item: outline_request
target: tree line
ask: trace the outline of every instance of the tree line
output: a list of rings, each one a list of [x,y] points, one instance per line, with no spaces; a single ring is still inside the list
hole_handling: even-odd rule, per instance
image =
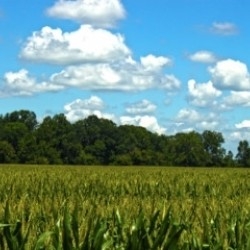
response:
[[[130,125],[122,125],[118,126],[110,120],[102,118],[92,115],[84,119],[79,120],[73,123],[68,121],[64,114],[58,114],[45,117],[41,123],[38,123],[36,115],[34,112],[27,110],[19,110],[0,116],[0,163],[43,164],[67,164],[90,165],[135,165],[168,166],[211,166],[224,167],[228,166],[233,167],[250,167],[250,148],[247,140],[239,141],[238,152],[235,157],[231,151],[227,152],[223,147],[224,139],[222,133],[214,131],[206,130],[201,133],[193,131],[186,133],[178,133],[174,135],[161,135],[153,133],[142,127]]]

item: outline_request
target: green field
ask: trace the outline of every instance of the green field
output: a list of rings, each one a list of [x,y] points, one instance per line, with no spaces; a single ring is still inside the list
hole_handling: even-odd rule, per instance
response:
[[[26,166],[2,165],[0,171],[0,249],[132,249],[136,250],[155,249],[250,249],[250,170],[246,169],[182,168],[130,167],[92,167],[52,166]]]

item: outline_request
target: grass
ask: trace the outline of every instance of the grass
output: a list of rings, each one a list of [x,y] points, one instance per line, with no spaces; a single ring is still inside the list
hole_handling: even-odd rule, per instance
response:
[[[167,168],[147,167],[84,167],[62,166],[36,166],[4,165],[0,168],[0,249],[96,249],[209,249],[250,249],[250,184],[249,180],[250,170],[246,169]]]

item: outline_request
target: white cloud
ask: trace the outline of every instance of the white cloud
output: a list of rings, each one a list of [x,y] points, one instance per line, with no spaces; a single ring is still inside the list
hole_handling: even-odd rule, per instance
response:
[[[237,129],[241,129],[250,128],[250,120],[243,120],[241,123],[235,124],[235,126]]]
[[[201,130],[213,130],[218,128],[219,124],[219,122],[218,121],[214,121],[210,119],[211,120],[206,121],[202,121],[197,125],[195,126]]]
[[[97,27],[107,28],[114,27],[118,20],[125,18],[126,13],[124,8],[120,0],[58,0],[52,7],[47,10],[47,15],[58,18],[67,19],[75,21],[86,24],[90,24]]]
[[[96,96],[92,96],[88,99],[77,99],[72,102],[67,104],[64,106],[65,114],[65,115],[69,121],[74,122],[78,120],[86,118],[91,115],[95,115],[100,118],[105,118],[111,120],[115,120],[115,116],[114,115],[103,112],[103,110],[105,106],[105,104],[102,99]]]
[[[209,68],[209,71],[212,77],[215,87],[223,89],[228,89],[241,91],[244,90],[250,90],[250,76],[246,65],[242,62],[230,59],[226,59],[228,60],[224,60],[217,62],[215,66]]]
[[[60,72],[52,75],[50,80],[56,84],[65,86],[69,86],[78,87],[83,89],[100,90],[113,90],[132,91],[143,90],[151,88],[161,88],[166,89],[172,91],[178,89],[180,85],[180,81],[172,75],[164,75],[159,68],[159,71],[149,71],[142,65],[132,60],[123,61],[112,63],[86,64],[75,66],[71,66],[67,67]]]
[[[178,113],[176,117],[176,119],[178,122],[185,123],[190,121],[191,123],[195,122],[200,121],[201,118],[198,112],[194,110],[185,108],[183,109],[181,109]]]
[[[250,91],[231,91],[229,96],[226,96],[223,100],[223,105],[228,108],[231,108],[235,106],[242,106],[249,107],[250,105]]]
[[[149,55],[145,57],[141,57],[141,65],[146,69],[144,70],[151,71],[157,71],[161,70],[164,66],[169,65],[171,65],[171,59],[170,59],[166,57],[161,56],[157,57],[153,55],[149,54],[151,55]]]
[[[158,123],[157,119],[153,116],[146,115],[142,116],[141,115],[131,116],[122,116],[119,118],[114,115],[115,114],[105,113],[104,108],[105,108],[105,104],[102,99],[97,96],[92,96],[88,99],[77,99],[69,103],[64,106],[65,115],[69,121],[74,122],[78,120],[86,118],[91,115],[95,115],[100,118],[103,118],[111,120],[117,124],[121,124],[122,125],[126,124],[144,127],[150,131],[155,132],[160,134],[165,133],[166,129],[161,127]]]
[[[215,55],[211,52],[203,50],[201,51],[197,51],[196,53],[189,55],[189,58],[191,61],[203,63],[213,63],[217,61],[217,59]]]
[[[166,131],[167,130],[159,125],[157,120],[156,117],[147,115],[142,116],[138,115],[138,116],[131,117],[133,116],[124,116],[120,117],[120,122],[122,125],[126,124],[138,126],[144,127],[148,130],[159,134],[164,134]]]
[[[184,108],[179,111],[175,119],[176,121],[177,122],[182,124],[182,127],[185,127],[189,129],[191,127],[192,127],[196,130],[213,130],[217,128],[218,128],[219,124],[220,124],[219,121],[220,118],[216,114],[212,113],[206,114],[201,114],[197,112],[198,111],[192,109]]]
[[[70,111],[76,109],[80,109],[97,110],[102,110],[104,107],[104,103],[102,99],[96,96],[92,96],[88,99],[83,100],[81,99],[77,99],[74,101],[70,103],[65,105],[64,107],[65,111]]]
[[[161,84],[163,89],[170,90],[170,91],[177,90],[181,87],[181,83],[179,79],[174,76],[175,75],[169,74],[171,75],[165,75],[162,79],[162,84]]]
[[[227,139],[226,137],[226,141],[230,141],[234,143],[235,149],[237,146],[237,144],[235,144],[240,142],[238,141],[248,140],[246,139],[250,137],[250,134],[249,129],[245,130],[243,129],[239,131],[234,131],[228,134]]]
[[[205,107],[211,105],[209,106],[216,104],[216,103],[215,99],[221,95],[223,93],[215,88],[214,89],[213,83],[210,81],[206,83],[203,83],[197,84],[195,80],[193,79],[192,79],[188,81],[188,84],[189,96],[193,105],[201,107]]]
[[[19,72],[7,72],[4,79],[5,83],[3,88],[1,90],[1,95],[33,95],[40,92],[53,91],[58,91],[66,88],[75,87],[86,90],[101,90],[124,91],[138,91],[153,88],[157,88],[172,92],[177,91],[180,87],[180,82],[174,75],[165,75],[163,71],[164,64],[160,70],[158,66],[155,69],[150,71],[141,64],[135,61],[130,56],[120,61],[113,61],[105,63],[88,63],[69,66],[57,73],[52,74],[47,81],[39,82],[29,75],[28,71],[24,70],[20,70]]]
[[[156,109],[156,105],[149,101],[145,99],[140,102],[138,102],[128,106],[126,109],[126,111],[127,113],[132,115],[145,114],[153,113]]]
[[[126,45],[123,37],[119,34],[114,34],[107,30],[94,28],[90,25],[81,25],[78,30],[70,32],[63,32],[60,28],[54,29],[50,27],[44,27],[39,31],[34,32],[27,40],[20,54],[20,58],[36,62],[63,65],[67,65],[64,69],[51,75],[49,80],[58,86],[69,87],[77,87],[88,90],[108,90],[131,91],[138,91],[153,88],[163,89],[172,92],[178,90],[182,84],[173,74],[164,74],[164,68],[172,63],[170,58],[163,56],[157,56],[150,54],[141,58],[138,62],[133,59],[131,50]]]
[[[78,66],[70,66],[58,73],[53,74],[50,80],[59,85],[62,85],[74,87],[79,87],[83,89],[90,89],[94,90],[105,89],[123,89],[127,86],[118,86],[121,81],[121,77],[122,72],[118,72],[108,64],[85,64]]]
[[[90,62],[102,62],[113,61],[128,58],[131,53],[128,47],[125,45],[123,36],[119,34],[114,34],[109,31],[102,29],[96,29],[89,25],[82,25],[78,30],[70,32],[63,32],[60,28],[54,29],[48,26],[44,27],[39,31],[35,31],[27,40],[19,56],[24,59],[36,62],[40,62],[63,65],[64,64],[70,64]]]
[[[58,91],[63,89],[65,87],[61,86],[55,85],[51,83],[43,81],[44,82],[37,82],[37,81],[34,77],[30,76],[28,71],[24,69],[22,69],[17,72],[9,72],[5,73],[4,78],[3,88],[1,89],[0,90],[0,95],[3,96],[28,96],[32,95],[36,93],[47,92],[53,92]]]
[[[234,23],[226,22],[214,22],[211,27],[210,30],[212,33],[225,36],[232,35],[234,35],[238,33],[238,29],[236,25]]]

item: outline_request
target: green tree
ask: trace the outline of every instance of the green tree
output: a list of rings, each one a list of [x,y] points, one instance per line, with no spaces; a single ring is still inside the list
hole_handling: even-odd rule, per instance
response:
[[[0,163],[12,163],[17,161],[17,157],[14,149],[10,143],[6,141],[0,141]]]
[[[236,159],[239,166],[244,167],[250,167],[250,150],[248,141],[244,140],[242,141],[240,141],[237,149],[238,151],[237,156],[236,154]]]
[[[82,121],[78,121],[74,126],[76,130],[77,137],[79,137],[81,141],[81,144],[86,154],[89,154],[95,157],[97,163],[106,165],[112,163],[114,159],[114,155],[116,150],[117,140],[117,129],[116,124],[109,120],[108,119],[100,118],[94,115],[92,115]]]
[[[35,164],[39,163],[39,160],[40,156],[38,152],[37,142],[36,140],[35,133],[29,133],[24,136],[24,138],[23,136],[19,142],[18,158],[20,163],[30,163]]]
[[[50,116],[45,117],[43,121],[39,126],[37,130],[37,136],[38,150],[41,157],[44,157],[52,164],[58,163],[59,164],[64,162],[66,156],[65,149],[65,143],[67,146],[67,137],[70,132],[70,128],[71,126],[64,115],[65,114],[58,114],[51,118]]]
[[[225,156],[225,150],[222,146],[223,142],[224,144],[224,139],[222,133],[213,131],[212,131],[207,130],[202,133],[203,143],[203,148],[205,149],[206,155],[205,159],[206,161],[206,165],[209,166],[222,166],[223,164],[223,160]]]
[[[227,154],[225,155],[223,163],[223,166],[228,167],[234,167],[235,165],[234,155],[233,155],[232,151],[229,150]]]
[[[10,144],[11,144],[16,153],[17,154],[18,154],[19,148],[19,144],[22,139],[29,133],[28,129],[24,123],[20,122],[7,122],[9,123],[5,123],[1,131],[1,139],[6,141]]]
[[[155,165],[168,166],[172,166],[173,164],[173,159],[176,157],[173,157],[172,152],[175,156],[174,147],[170,146],[173,145],[173,136],[160,135],[156,134],[152,134],[151,145],[152,143],[152,149],[154,153],[154,159]]]
[[[19,122],[25,124],[29,131],[31,131],[35,129],[38,123],[36,118],[36,114],[34,112],[26,110],[21,110],[19,111],[15,111],[11,113],[7,113],[4,117],[3,119],[7,122]]]
[[[133,165],[154,165],[156,158],[154,153],[153,146],[152,142],[154,137],[152,133],[148,131],[143,127],[136,126],[130,125],[123,125],[118,128],[118,132],[116,152],[116,156],[123,156],[123,160],[127,154],[126,159],[130,159],[128,162],[131,160]]]
[[[13,149],[15,154],[15,161],[18,162],[24,163],[27,161],[23,158],[30,157],[34,153],[33,148],[29,148],[25,145],[24,141],[27,139],[32,138],[37,124],[36,116],[34,112],[29,111],[25,110],[21,110],[19,111],[15,111],[11,113],[7,113],[5,116],[1,116],[0,121],[0,140],[5,141],[9,143]],[[27,152],[27,155],[23,155],[25,151]],[[24,145],[27,149],[27,150],[24,150]]]
[[[204,149],[202,143],[202,138],[200,134],[196,132],[192,131],[193,132],[185,133],[178,133],[174,136],[174,140],[172,140],[172,147],[173,145],[172,155],[173,159],[172,160],[174,165],[183,166],[203,166],[204,162]]]

